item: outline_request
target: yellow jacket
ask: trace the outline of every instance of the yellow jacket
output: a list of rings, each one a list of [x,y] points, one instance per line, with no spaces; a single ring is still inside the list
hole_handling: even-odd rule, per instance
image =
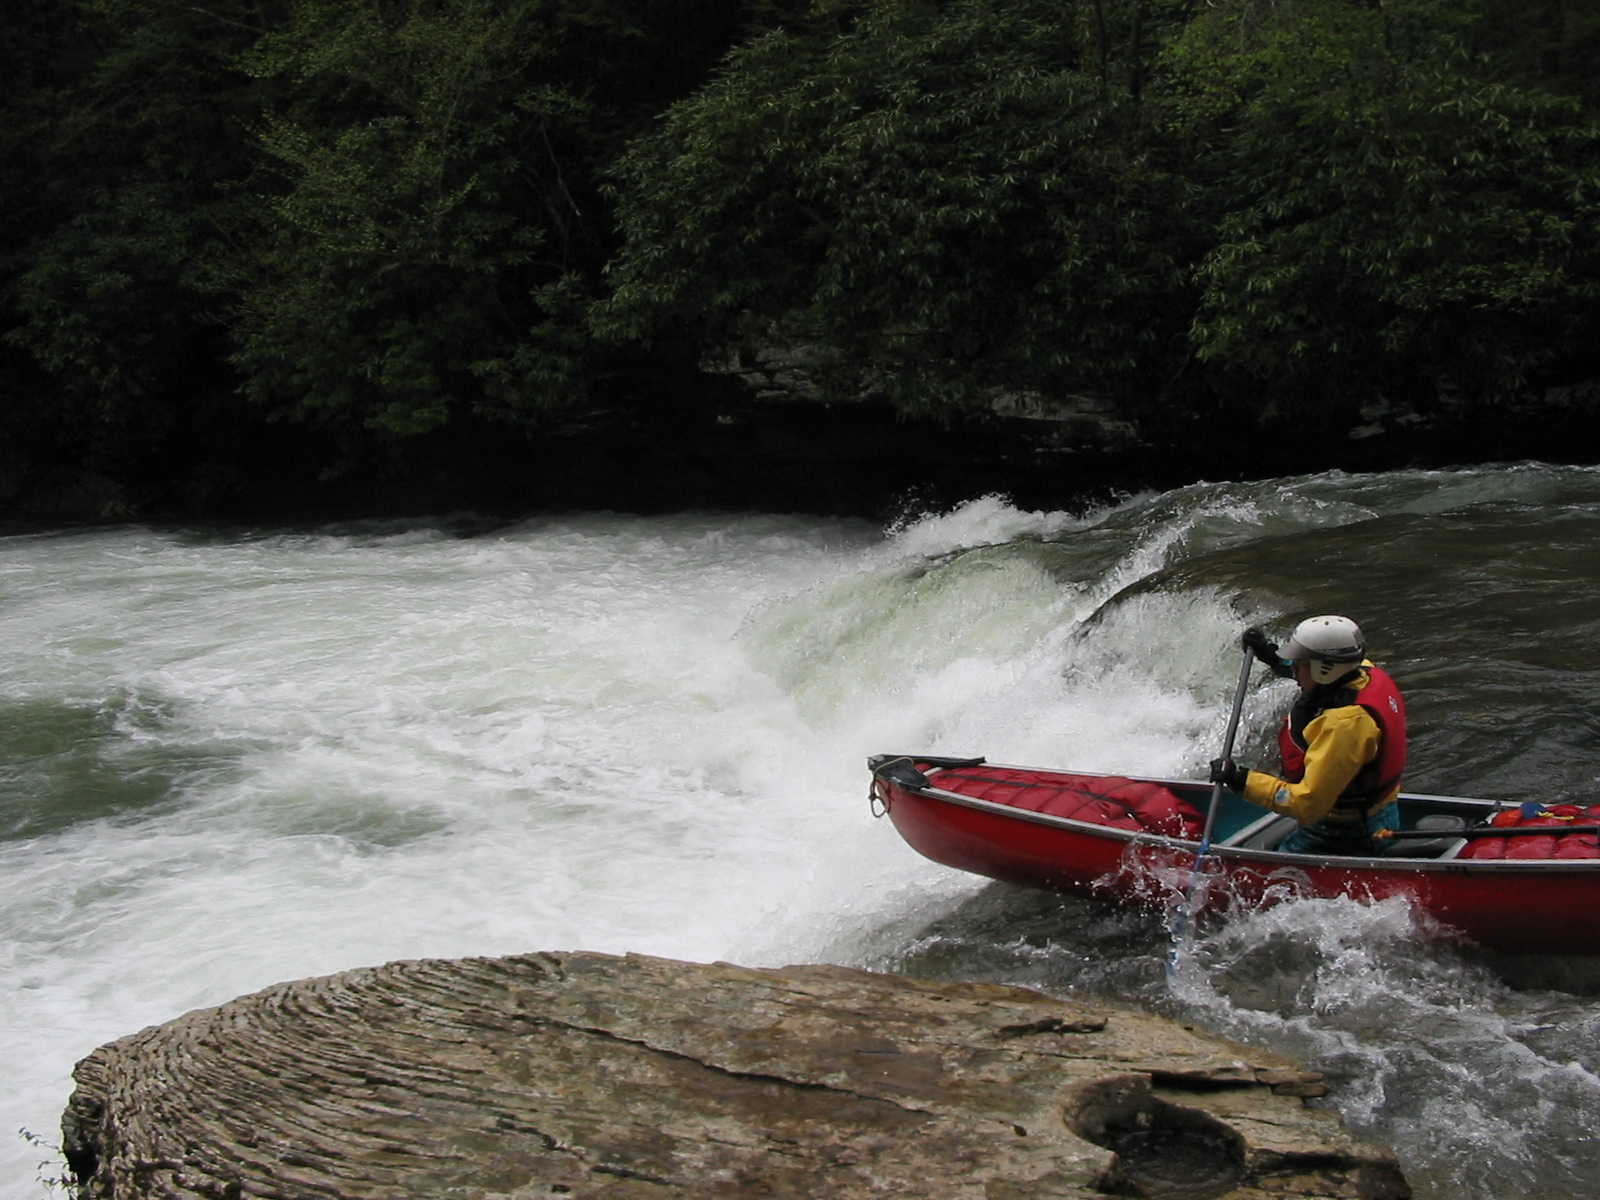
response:
[[[1248,771],[1245,782],[1244,797],[1254,804],[1292,817],[1305,826],[1326,820],[1339,796],[1349,787],[1358,772],[1378,755],[1383,735],[1375,719],[1360,705],[1348,704],[1323,710],[1305,725],[1306,758],[1303,778],[1294,784],[1262,771]],[[1367,810],[1374,813],[1395,799],[1401,787],[1398,782]],[[1355,686],[1366,683],[1363,672]]]

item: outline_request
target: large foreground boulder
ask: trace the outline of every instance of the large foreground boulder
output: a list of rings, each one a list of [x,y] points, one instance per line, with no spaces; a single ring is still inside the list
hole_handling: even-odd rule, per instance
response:
[[[64,1125],[65,1147],[82,1196],[405,1200],[551,1197],[1031,1198],[1121,1196],[1390,1198],[1410,1195],[1390,1154],[1352,1139],[1332,1113],[1306,1102],[1324,1092],[1319,1078],[1272,1054],[1242,1047],[1130,1008],[1059,1000],[1012,986],[927,982],[825,965],[768,970],[583,953],[544,953],[498,959],[409,961],[281,985],[113,1042],[81,1061]]]

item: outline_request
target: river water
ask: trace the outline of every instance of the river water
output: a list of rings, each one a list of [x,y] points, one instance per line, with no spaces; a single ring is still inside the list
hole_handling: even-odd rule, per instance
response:
[[[577,949],[771,965],[811,961],[1027,984],[1059,995],[1120,995],[1326,1071],[1333,1104],[1356,1132],[1395,1147],[1419,1197],[1460,1200],[1600,1195],[1600,971],[1582,959],[1489,957],[1419,924],[1400,903],[1299,902],[1194,932],[1178,980],[1166,980],[1163,920],[992,883],[922,861],[868,811],[866,755],[917,750],[1072,769],[1197,776],[1221,744],[1246,623],[1279,631],[1312,612],[1348,612],[1407,691],[1414,733],[1410,790],[1521,799],[1596,798],[1600,783],[1600,470],[1521,464],[1448,472],[1316,475],[1143,494],[1085,512],[1023,512],[995,496],[895,524],[754,515],[571,515],[500,524],[467,516],[294,530],[125,527],[0,537],[0,1198],[38,1200],[50,1143],[78,1060],[102,1042],[277,982],[402,958]],[[1240,759],[1261,759],[1290,684],[1259,678],[1245,705]]]

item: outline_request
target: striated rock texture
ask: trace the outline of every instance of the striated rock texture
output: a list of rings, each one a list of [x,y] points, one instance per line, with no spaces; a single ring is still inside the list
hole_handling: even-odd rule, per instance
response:
[[[1390,1155],[1352,1139],[1333,1114],[1305,1103],[1323,1090],[1318,1078],[1271,1054],[1244,1048],[1129,1008],[1059,1001],[1025,989],[980,984],[933,983],[824,965],[765,970],[584,953],[544,953],[498,959],[410,961],[277,986],[107,1044],[82,1061],[64,1123],[65,1145],[82,1197],[359,1198],[390,1200],[557,1197],[1036,1198],[1077,1197],[1400,1198],[1410,1193]]]

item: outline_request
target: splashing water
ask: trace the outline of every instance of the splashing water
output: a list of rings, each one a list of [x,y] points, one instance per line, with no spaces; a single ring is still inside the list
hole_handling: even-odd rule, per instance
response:
[[[1416,733],[1412,789],[1495,795],[1534,775],[1555,794],[1593,788],[1600,665],[1582,658],[1598,619],[1581,603],[1600,573],[1589,539],[1600,530],[1600,476],[1528,465],[1473,472],[1317,477],[1180,489],[1078,513],[1022,513],[993,496],[883,532],[862,523],[758,516],[579,516],[499,526],[464,520],[250,533],[130,528],[0,539],[0,940],[3,1101],[10,1124],[53,1136],[74,1061],[104,1041],[274,982],[406,957],[582,949],[764,964],[822,960],[1137,998],[1329,1071],[1338,1108],[1361,1132],[1396,1147],[1420,1196],[1585,1195],[1597,1190],[1589,1130],[1600,1123],[1595,1046],[1600,1011],[1576,983],[1510,987],[1506,971],[1414,923],[1403,907],[1303,902],[1237,917],[1196,937],[1177,993],[1164,982],[1161,917],[990,884],[924,863],[867,812],[865,756],[910,750],[1144,775],[1196,775],[1221,741],[1242,624],[1278,626],[1310,609],[1357,613],[1409,692]],[[1283,690],[1263,681],[1248,696],[1241,758],[1262,754]],[[19,1141],[0,1163],[0,1197],[35,1197],[38,1149]],[[1470,664],[1507,660],[1514,690]]]

